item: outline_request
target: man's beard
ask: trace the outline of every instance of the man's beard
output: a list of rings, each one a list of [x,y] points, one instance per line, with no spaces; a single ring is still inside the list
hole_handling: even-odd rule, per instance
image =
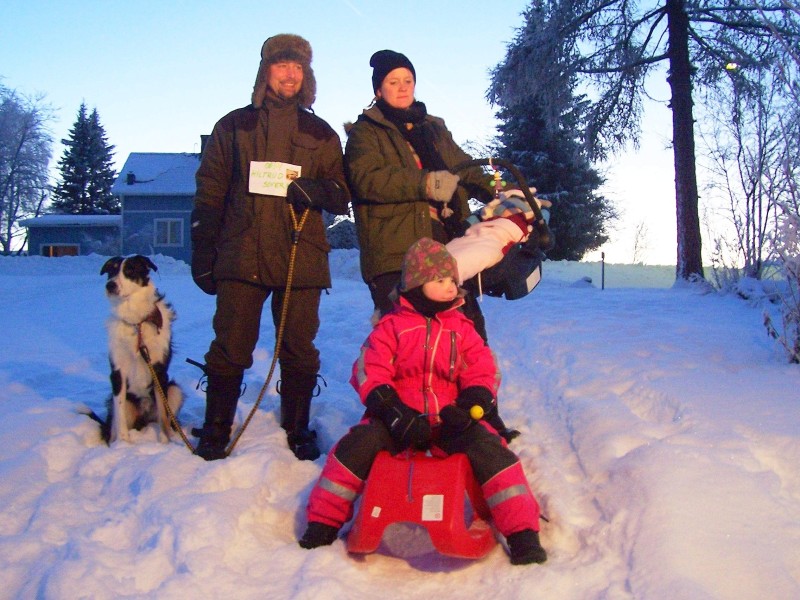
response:
[[[286,91],[283,86],[284,81],[279,81],[277,96],[285,100],[289,100],[297,96],[301,88],[296,81],[292,81],[291,93],[287,95]]]

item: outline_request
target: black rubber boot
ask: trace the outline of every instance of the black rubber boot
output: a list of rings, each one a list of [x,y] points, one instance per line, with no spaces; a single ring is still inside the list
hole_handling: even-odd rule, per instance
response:
[[[544,563],[547,559],[547,554],[540,542],[538,533],[530,529],[527,529],[522,531],[511,534],[507,537],[511,563],[515,565],[521,565],[535,563]]]
[[[227,458],[226,449],[230,439],[231,430],[240,393],[242,375],[236,376],[223,376],[209,373],[206,395],[206,403],[205,422],[203,428],[193,431],[199,438],[199,443],[194,453],[207,461]]]
[[[287,372],[282,374],[279,390],[281,398],[281,427],[286,431],[288,446],[299,460],[316,460],[321,454],[316,442],[316,432],[309,430],[310,410],[311,400],[314,394],[314,390],[317,385],[317,374]]]
[[[299,541],[299,545],[306,549],[311,549],[322,546],[331,545],[337,538],[339,529],[327,524],[312,521],[308,523],[307,529],[303,536]]]
[[[306,428],[304,429],[298,429],[291,432],[287,432],[287,442],[289,447],[299,460],[308,460],[312,461],[317,459],[321,454],[316,442],[317,433]]]

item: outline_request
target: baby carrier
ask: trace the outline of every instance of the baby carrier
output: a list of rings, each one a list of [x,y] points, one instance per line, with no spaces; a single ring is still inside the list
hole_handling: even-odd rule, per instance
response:
[[[510,301],[524,297],[534,289],[541,279],[542,263],[545,258],[545,252],[553,248],[555,241],[553,236],[538,204],[531,193],[528,184],[517,168],[511,163],[502,159],[487,158],[468,161],[456,165],[451,171],[455,174],[464,169],[475,166],[489,166],[495,170],[495,182],[496,196],[502,189],[499,172],[500,167],[512,174],[534,213],[533,229],[526,241],[514,245],[499,263],[483,271],[479,276],[480,292],[495,297],[504,297]]]

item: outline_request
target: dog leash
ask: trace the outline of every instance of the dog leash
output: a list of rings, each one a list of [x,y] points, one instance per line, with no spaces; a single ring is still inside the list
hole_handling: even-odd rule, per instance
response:
[[[277,333],[271,366],[269,372],[256,401],[242,425],[225,451],[225,457],[229,456],[255,414],[265,394],[274,373],[284,332],[293,275],[300,232],[304,225],[310,209],[306,207],[298,224],[294,210],[290,210],[293,225],[292,240],[287,277],[287,282],[282,305],[281,316]],[[149,370],[157,392],[161,398],[173,429],[177,430],[187,448],[194,454],[195,449],[188,439],[170,406],[165,393],[159,381],[151,362],[148,350],[142,339],[141,328],[142,323],[138,323],[136,327],[138,343],[138,349]]]
[[[163,389],[153,367],[148,350],[142,339],[141,328],[142,323],[148,321],[146,320],[136,325],[136,329],[138,342],[138,350],[148,368],[157,393],[161,398],[171,425],[174,430],[178,431],[186,447],[192,452],[195,451],[184,432],[170,406],[166,394]]]

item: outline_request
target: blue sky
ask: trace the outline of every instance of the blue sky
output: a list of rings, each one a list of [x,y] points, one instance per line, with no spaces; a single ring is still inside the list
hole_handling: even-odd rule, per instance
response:
[[[215,121],[227,112],[249,102],[263,40],[278,32],[298,33],[312,43],[318,88],[315,110],[343,135],[342,123],[355,118],[372,97],[370,55],[385,47],[404,52],[414,64],[418,77],[418,97],[427,104],[430,112],[444,117],[458,140],[483,138],[493,132],[493,111],[483,99],[488,85],[488,70],[502,60],[507,42],[511,40],[526,1],[372,2],[364,0],[302,0],[289,3],[238,1],[234,3],[161,1],[129,2],[107,1],[57,2],[9,0],[0,9],[0,55],[6,57],[0,70],[7,86],[28,93],[43,92],[58,111],[56,138],[64,137],[74,121],[81,101],[97,108],[111,142],[116,146],[119,166],[130,151],[195,151],[201,134],[210,132]]]
[[[355,118],[372,99],[370,55],[385,47],[405,53],[416,67],[418,99],[426,103],[430,113],[444,118],[459,143],[487,141],[495,132],[494,110],[485,99],[490,70],[504,58],[506,47],[521,24],[527,0],[442,0],[390,2],[371,0],[299,0],[289,3],[243,0],[232,3],[213,1],[83,1],[7,0],[0,4],[0,72],[4,85],[27,95],[42,93],[57,112],[53,126],[55,166],[64,149],[59,141],[67,136],[82,101],[99,112],[120,169],[130,152],[198,152],[200,135],[210,133],[215,121],[231,110],[249,103],[263,40],[279,32],[299,33],[312,43],[318,90],[314,110],[344,136],[342,124]],[[641,150],[610,164],[608,194],[625,214],[608,261],[626,262],[632,257],[630,231],[640,220],[649,219],[650,262],[674,263],[674,196],[669,154],[663,151],[667,135],[661,122],[646,128]]]

